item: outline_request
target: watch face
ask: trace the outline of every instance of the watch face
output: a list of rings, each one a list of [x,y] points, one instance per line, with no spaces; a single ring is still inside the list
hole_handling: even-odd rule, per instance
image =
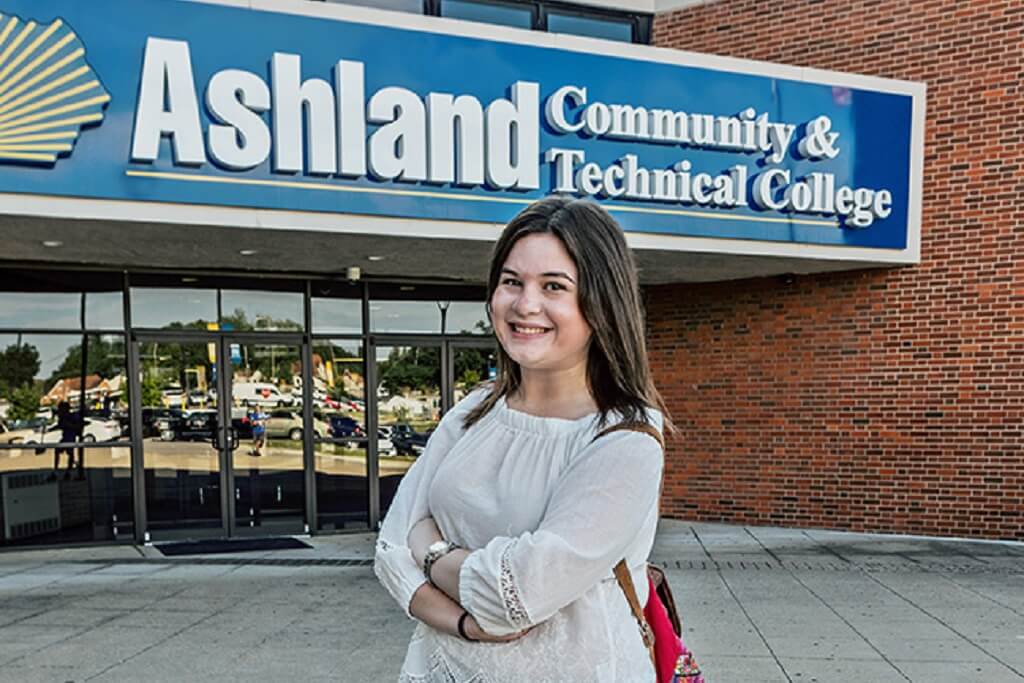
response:
[[[434,553],[444,551],[447,547],[447,543],[444,541],[438,541],[431,544],[428,548],[428,552]]]

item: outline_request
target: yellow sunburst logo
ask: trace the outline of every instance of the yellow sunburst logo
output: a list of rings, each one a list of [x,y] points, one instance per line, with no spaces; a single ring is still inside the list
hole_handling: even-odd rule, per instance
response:
[[[85,47],[72,29],[59,18],[46,26],[9,15],[0,15],[0,162],[53,164],[60,157],[69,155],[83,127],[97,125],[103,120],[104,110],[111,98],[85,59]]]

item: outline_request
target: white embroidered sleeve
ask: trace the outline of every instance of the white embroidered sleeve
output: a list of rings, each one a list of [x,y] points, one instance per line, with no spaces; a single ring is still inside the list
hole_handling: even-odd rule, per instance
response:
[[[429,488],[439,465],[463,432],[462,425],[463,416],[482,398],[483,390],[472,393],[446,414],[428,441],[422,453],[403,478],[383,522],[376,542],[374,570],[380,582],[411,618],[409,608],[414,592],[427,581],[421,568],[415,561],[407,544],[408,535],[413,526],[430,514],[427,501]]]
[[[656,524],[663,455],[661,445],[649,435],[624,430],[607,435],[582,451],[561,475],[539,527],[514,538],[498,537],[466,558],[459,577],[459,602],[476,618],[484,630],[497,636],[512,633],[542,622],[578,598],[603,579],[609,577],[615,564],[625,557],[632,564],[642,562],[645,557],[626,557],[634,549],[649,548]]]

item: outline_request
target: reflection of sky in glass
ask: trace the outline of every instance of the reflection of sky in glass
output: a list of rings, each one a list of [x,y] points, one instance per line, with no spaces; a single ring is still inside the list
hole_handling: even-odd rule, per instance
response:
[[[445,328],[445,332],[449,334],[467,333],[478,334],[487,334],[477,327],[478,323],[488,324],[488,320],[484,302],[473,302],[453,301],[448,308]]]
[[[357,299],[337,299],[313,298],[311,303],[312,309],[312,333],[351,334],[362,334],[362,301]]]
[[[530,6],[517,6],[495,5],[469,0],[443,0],[441,7],[441,16],[492,24],[497,24],[529,29],[532,25],[532,11]]]
[[[199,320],[206,322],[216,322],[217,318],[216,290],[153,288],[132,288],[130,293],[132,321],[133,327],[162,328],[174,322],[189,323]]]
[[[221,306],[224,317],[233,316],[239,311],[243,312],[246,320],[254,329],[261,330],[286,329],[303,329],[303,295],[298,292],[283,292],[236,290],[221,290]]]
[[[632,41],[632,27],[630,23],[612,21],[551,12],[547,18],[549,32],[558,33],[565,33],[628,42]]]
[[[123,329],[123,296],[121,292],[88,292],[86,296],[86,327],[90,329]]]
[[[422,14],[423,10],[422,0],[327,0],[327,2],[368,7],[397,11],[409,12],[417,14]]]
[[[36,374],[36,379],[46,379],[63,363],[69,349],[82,343],[82,334],[54,334],[50,335],[30,334],[22,334],[20,338],[20,344],[34,346],[39,353],[40,367]],[[19,343],[19,335],[6,333],[0,335],[0,351]]]
[[[31,292],[1,292],[0,297],[0,328],[9,327],[55,329],[81,329],[80,311],[82,294],[76,293]]]
[[[372,331],[379,332],[414,333],[441,333],[441,315],[437,303],[433,301],[397,301],[377,300],[370,303],[370,326]]]

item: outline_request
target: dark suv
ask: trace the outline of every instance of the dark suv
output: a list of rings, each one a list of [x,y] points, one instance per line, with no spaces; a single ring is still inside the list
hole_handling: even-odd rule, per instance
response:
[[[421,454],[433,429],[429,430],[424,433],[417,432],[408,424],[400,423],[392,426],[391,431],[390,438],[398,455],[402,455],[417,456]]]

